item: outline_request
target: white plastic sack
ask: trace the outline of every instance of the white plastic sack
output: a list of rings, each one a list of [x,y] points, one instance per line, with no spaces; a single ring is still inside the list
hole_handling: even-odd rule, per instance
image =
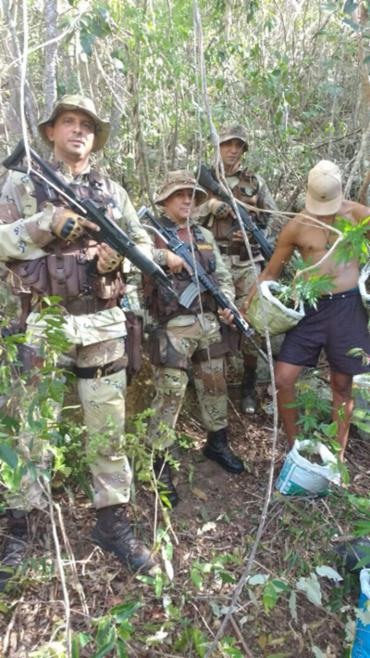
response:
[[[354,417],[356,417],[356,412],[369,412],[370,400],[370,373],[366,373],[355,375],[353,378],[352,394],[354,402]],[[357,431],[363,439],[368,440],[370,439],[370,423],[368,432],[366,427],[357,427]],[[367,425],[367,413],[366,415],[366,421],[364,418],[363,422]]]
[[[266,322],[271,335],[276,335],[284,333],[295,326],[304,316],[304,308],[301,301],[297,310],[286,307],[272,292],[278,293],[283,287],[279,282],[266,280],[261,282],[260,286],[262,295],[260,296],[257,292],[253,298],[248,310],[248,319],[253,328],[263,336]]]
[[[284,464],[276,482],[277,489],[282,493],[288,495],[305,495],[309,494],[324,495],[328,492],[329,482],[340,483],[340,475],[336,457],[322,442],[317,443],[308,439],[301,441],[296,440],[293,447],[286,457]],[[322,461],[322,465],[311,462],[299,453],[306,450],[313,455],[319,455]]]
[[[370,316],[370,293],[367,292],[366,285],[369,279],[370,283],[370,262],[365,265],[361,271],[358,284],[362,300],[365,307],[368,311]]]

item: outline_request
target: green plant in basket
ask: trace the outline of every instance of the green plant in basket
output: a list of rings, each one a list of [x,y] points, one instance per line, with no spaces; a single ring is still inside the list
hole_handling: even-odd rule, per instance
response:
[[[314,269],[308,275],[303,272],[312,266],[311,261],[305,261],[299,256],[295,256],[292,262],[292,264],[296,272],[294,279],[290,282],[284,283],[277,295],[281,302],[289,308],[298,308],[299,301],[314,306],[320,297],[330,293],[333,288],[333,276],[321,274]]]

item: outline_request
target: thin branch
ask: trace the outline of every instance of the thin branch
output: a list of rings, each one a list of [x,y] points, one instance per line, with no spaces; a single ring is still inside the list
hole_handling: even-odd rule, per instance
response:
[[[272,353],[269,333],[267,327],[265,333],[273,392],[274,418],[272,444],[272,457],[263,507],[254,543],[246,566],[233,594],[229,608],[204,657],[209,658],[214,652],[234,611],[239,598],[252,566],[264,529],[271,497],[274,477],[274,463],[276,451],[278,428],[277,403],[277,397],[274,377]],[[223,169],[220,154],[218,135],[212,120],[206,78],[203,43],[203,36],[199,6],[197,0],[193,0],[193,18],[198,49],[198,61],[201,79],[203,101],[211,131],[212,140],[217,150],[217,161],[223,174]],[[251,262],[254,262],[249,241],[247,236],[234,198],[223,175],[223,181],[227,188],[240,226]],[[257,271],[255,267],[255,275],[257,280]]]
[[[365,131],[362,136],[360,148],[354,162],[344,190],[344,195],[345,197],[349,196],[353,180],[356,173],[365,155],[366,158],[368,154],[368,145],[370,141],[370,120]]]
[[[230,621],[237,636],[244,650],[245,654],[245,658],[254,658],[252,653],[250,649],[246,643],[244,639],[238,624],[237,623],[233,615],[230,616]]]
[[[22,133],[25,149],[25,155],[27,163],[27,171],[29,172],[31,168],[31,164],[30,147],[28,138],[27,123],[25,113],[26,102],[25,98],[27,79],[27,60],[28,38],[28,27],[27,0],[23,0],[22,4],[23,18],[23,51],[21,63],[21,74],[20,97],[20,113]]]
[[[66,30],[55,37],[41,43],[29,49],[27,47],[27,57],[31,54],[48,46],[62,40],[66,36],[73,31],[75,26],[80,19],[82,14],[79,14],[69,26]],[[21,55],[11,61],[5,68],[3,73],[7,73],[12,67],[16,65],[22,60]]]
[[[71,616],[71,609],[69,596],[60,546],[55,520],[54,507],[55,507],[59,520],[61,516],[60,506],[53,501],[49,482],[45,481],[43,483],[43,489],[46,495],[48,501],[50,517],[52,528],[52,532],[55,548],[57,565],[62,587],[65,618],[65,634],[67,658],[71,658],[72,654],[72,639]]]

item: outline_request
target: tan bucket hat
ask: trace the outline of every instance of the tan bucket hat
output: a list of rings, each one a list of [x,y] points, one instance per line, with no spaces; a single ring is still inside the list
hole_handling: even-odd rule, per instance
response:
[[[158,205],[163,205],[163,202],[167,199],[174,193],[180,190],[186,189],[195,190],[195,195],[196,203],[199,203],[207,197],[207,193],[197,182],[192,173],[187,170],[178,170],[169,172],[157,194],[154,198],[154,202]]]
[[[343,198],[341,173],[339,168],[334,162],[327,160],[321,160],[311,169],[308,175],[308,179],[306,197],[306,209],[313,214],[318,215],[331,215],[338,212],[342,204]]]
[[[240,125],[233,125],[231,126],[226,126],[221,128],[219,132],[219,144],[221,144],[232,139],[238,139],[244,143],[244,151],[248,150],[248,146],[247,135],[245,129]]]
[[[98,117],[94,103],[90,98],[79,95],[64,95],[61,99],[57,100],[50,116],[38,124],[38,129],[42,138],[49,146],[53,146],[49,140],[46,133],[46,126],[50,124],[56,119],[58,115],[65,111],[72,111],[76,110],[84,112],[93,119],[96,127],[95,138],[92,151],[98,151],[103,148],[108,138],[110,130],[110,125],[109,121],[103,120]]]

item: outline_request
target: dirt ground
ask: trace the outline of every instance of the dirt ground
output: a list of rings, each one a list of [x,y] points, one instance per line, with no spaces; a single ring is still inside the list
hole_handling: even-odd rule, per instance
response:
[[[204,458],[201,451],[205,438],[198,419],[193,397],[190,393],[179,424],[179,432],[192,440],[192,446],[179,452],[180,467],[175,478],[181,500],[177,508],[163,516],[160,509],[154,515],[154,494],[147,485],[136,483],[132,516],[137,532],[150,545],[155,525],[164,528],[168,520],[167,534],[173,546],[174,578],[159,592],[153,584],[128,574],[115,558],[104,554],[89,541],[94,514],[88,499],[75,485],[57,490],[54,496],[62,512],[68,551],[59,530],[71,609],[66,612],[62,581],[57,569],[49,520],[37,513],[32,520],[34,539],[27,568],[7,594],[0,596],[0,656],[41,658],[67,655],[61,652],[68,614],[73,633],[97,634],[95,621],[121,602],[140,600],[141,607],[131,620],[134,631],[128,633],[126,654],[131,658],[193,657],[205,655],[195,641],[195,627],[210,643],[228,609],[235,587],[243,572],[255,539],[265,495],[271,461],[272,417],[261,410],[252,420],[239,416],[236,399],[230,406],[230,441],[235,451],[245,460],[246,470],[241,476],[229,475],[216,464]],[[242,656],[259,658],[310,657],[339,658],[344,655],[345,639],[354,621],[354,606],[358,596],[358,578],[342,570],[333,551],[336,537],[352,532],[355,513],[348,501],[350,492],[367,498],[370,485],[369,444],[353,430],[347,456],[351,479],[347,489],[334,487],[329,496],[315,499],[283,496],[274,489],[263,534],[251,572],[282,582],[285,587],[273,607],[260,584],[247,584],[242,590],[226,632]],[[319,565],[329,565],[341,571],[344,580],[337,584],[327,578],[320,578],[322,605],[314,605],[295,586]],[[84,658],[121,655],[114,651],[99,653],[92,639],[79,653]],[[138,408],[145,406],[147,387],[134,386],[130,394]],[[276,462],[276,473],[281,467],[285,452],[284,442],[280,440]],[[215,651],[214,656],[233,656],[231,652]],[[266,387],[259,386],[260,399],[266,398]],[[5,518],[0,522],[4,533]],[[158,640],[147,640],[157,634]]]

